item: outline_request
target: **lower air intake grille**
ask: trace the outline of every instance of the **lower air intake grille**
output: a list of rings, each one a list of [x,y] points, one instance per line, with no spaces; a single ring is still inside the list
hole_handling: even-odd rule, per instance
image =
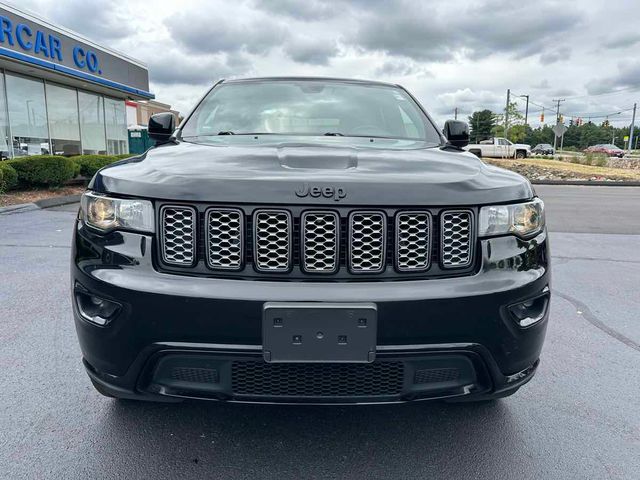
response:
[[[219,383],[219,375],[218,370],[214,369],[180,367],[176,367],[171,370],[171,378],[175,380],[193,383],[211,383],[215,384]]]
[[[319,397],[361,397],[399,395],[402,391],[404,375],[404,364],[400,362],[376,362],[369,364],[325,364],[303,363],[298,364],[284,363],[271,364],[254,361],[234,361],[232,365],[232,387],[234,395],[284,397],[288,396]]]
[[[471,262],[472,244],[472,214],[468,211],[445,211],[441,217],[441,237],[442,263],[445,268],[467,267]]]
[[[178,206],[164,206],[161,211],[162,258],[165,263],[175,265],[189,266],[193,264],[195,260],[196,213],[194,209],[190,207]]]
[[[425,369],[416,371],[414,377],[414,384],[419,384],[436,383],[457,380],[460,376],[460,370],[457,368],[441,368],[439,369]]]

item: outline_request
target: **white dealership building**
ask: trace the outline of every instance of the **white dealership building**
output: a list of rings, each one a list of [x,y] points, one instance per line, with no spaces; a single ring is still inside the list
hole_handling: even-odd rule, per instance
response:
[[[125,102],[150,100],[155,97],[149,90],[148,68],[138,60],[95,43],[77,34],[17,8],[0,3],[0,154],[3,159],[43,153],[66,155],[89,154],[119,154],[128,152],[127,119]]]

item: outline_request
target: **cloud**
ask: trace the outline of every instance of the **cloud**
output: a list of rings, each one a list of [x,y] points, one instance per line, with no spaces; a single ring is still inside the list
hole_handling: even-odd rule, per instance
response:
[[[256,8],[280,15],[289,16],[293,18],[309,21],[313,21],[322,20],[333,17],[340,14],[340,9],[336,8],[329,2],[317,0],[307,0],[303,1],[293,0],[256,0],[255,3]]]
[[[597,95],[623,89],[640,89],[640,60],[629,63],[624,62],[618,63],[618,73],[614,75],[590,81],[586,85],[586,89],[590,95]]]
[[[227,15],[219,9],[209,9],[203,8],[201,14],[196,16],[190,11],[186,10],[165,19],[165,25],[173,39],[189,52],[205,54],[226,53],[235,53],[243,50],[255,54],[264,54],[274,47],[282,45],[288,38],[289,33],[286,27],[263,14],[245,15],[241,11],[232,16]]]
[[[469,88],[465,88],[450,92],[446,92],[441,94],[436,97],[438,104],[435,111],[440,114],[446,114],[452,112],[457,106],[461,113],[469,113],[475,110],[479,110],[487,108],[493,111],[499,111],[504,108],[506,101],[506,95],[501,95],[491,91],[486,90],[480,91],[475,91]]]
[[[540,64],[546,65],[554,63],[563,60],[568,60],[571,54],[571,50],[569,47],[563,46],[550,51],[545,52],[540,55]]]
[[[640,43],[640,34],[636,33],[631,33],[622,36],[618,36],[607,39],[603,41],[602,46],[608,49],[617,49],[630,47]]]
[[[319,65],[327,65],[330,58],[334,57],[338,52],[338,48],[336,42],[329,39],[320,40],[316,38],[306,37],[299,37],[288,43],[284,48],[285,53],[296,62]]]
[[[407,59],[390,59],[386,59],[381,65],[376,68],[376,76],[393,77],[397,77],[418,76],[422,78],[433,77],[432,73],[424,67],[417,63]]]
[[[99,9],[93,2],[85,0],[60,0],[55,2],[38,1],[31,5],[26,1],[24,6],[37,14],[44,15],[56,23],[81,34],[95,41],[108,43],[130,36],[134,31],[134,25],[130,22],[130,18],[125,5],[119,5],[114,2],[101,2]],[[22,1],[16,4],[22,6]]]
[[[531,88],[536,89],[546,89],[550,88],[550,84],[548,80],[549,79],[544,79],[539,82],[532,85],[531,84]]]
[[[457,53],[469,58],[483,58],[499,53],[507,53],[516,58],[524,58],[545,52],[548,45],[553,45],[558,35],[571,31],[581,23],[581,15],[571,6],[548,1],[528,2],[515,2],[503,0],[493,0],[467,7],[451,8],[447,2],[442,9],[439,3],[396,0],[387,5],[384,15],[369,12],[361,15],[360,27],[349,40],[365,49],[382,51],[389,55],[405,56],[419,61],[441,62],[454,59]]]
[[[195,55],[185,56],[175,51],[167,52],[163,57],[153,57],[148,65],[150,72],[150,81],[157,84],[168,85],[210,85],[222,78],[232,78],[247,75],[251,70],[251,62],[244,57],[234,56],[231,62],[225,55],[209,56]]]

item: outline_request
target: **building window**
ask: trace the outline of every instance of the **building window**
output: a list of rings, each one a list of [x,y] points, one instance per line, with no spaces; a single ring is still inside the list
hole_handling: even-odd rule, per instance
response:
[[[66,156],[77,155],[81,153],[80,135],[78,109],[77,90],[46,83],[46,96],[48,112],[49,128],[51,139],[52,150],[53,154]]]
[[[105,124],[104,107],[103,97],[96,95],[80,91],[78,94],[82,147],[82,154],[106,154]]]
[[[128,153],[128,134],[126,120],[125,102],[121,100],[110,99],[105,97],[104,101],[105,105],[106,132],[107,142],[107,150],[108,154],[113,155]]]
[[[5,97],[5,93],[4,76],[2,72],[0,72],[0,161],[11,157],[11,150],[10,146],[11,144],[7,114],[7,107]]]
[[[44,85],[43,81],[34,80],[11,74],[6,74],[6,84],[9,116],[11,123],[11,131],[14,156],[36,155],[49,153],[49,136],[47,122]]]

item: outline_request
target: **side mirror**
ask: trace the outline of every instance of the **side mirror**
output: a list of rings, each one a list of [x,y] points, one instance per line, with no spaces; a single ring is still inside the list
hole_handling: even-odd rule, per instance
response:
[[[173,114],[168,112],[161,113],[155,114],[150,117],[148,125],[148,131],[149,137],[153,139],[158,143],[164,143],[169,140],[175,129],[175,118]]]
[[[449,143],[451,145],[458,148],[462,148],[468,145],[470,138],[469,127],[466,122],[454,120],[447,120],[445,124],[443,132]]]

